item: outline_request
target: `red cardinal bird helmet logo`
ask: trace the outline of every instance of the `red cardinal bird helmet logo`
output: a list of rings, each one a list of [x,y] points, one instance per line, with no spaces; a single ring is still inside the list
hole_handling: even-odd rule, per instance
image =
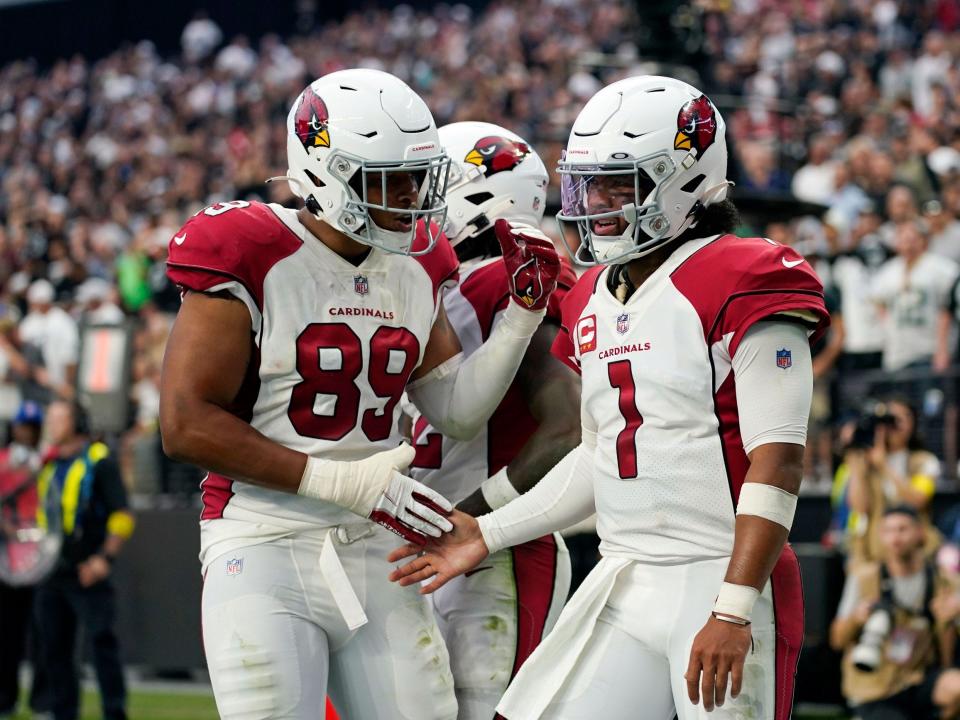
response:
[[[674,147],[678,150],[696,150],[696,158],[699,159],[703,154],[715,141],[717,130],[717,120],[715,107],[705,95],[701,95],[697,98],[689,101],[682,106],[678,114],[677,123],[678,131],[676,135]]]
[[[514,287],[519,298],[527,307],[532,307],[543,297],[544,289],[539,267],[535,257],[518,267],[513,276]]]
[[[485,176],[488,177],[499,172],[515,169],[531,151],[528,145],[520,141],[500,136],[487,136],[478,140],[474,147],[465,157],[464,161],[485,169]]]
[[[317,147],[330,147],[330,141],[328,128],[329,114],[326,106],[323,100],[315,94],[309,86],[301,95],[300,102],[295,115],[294,128],[297,135],[307,150]]]

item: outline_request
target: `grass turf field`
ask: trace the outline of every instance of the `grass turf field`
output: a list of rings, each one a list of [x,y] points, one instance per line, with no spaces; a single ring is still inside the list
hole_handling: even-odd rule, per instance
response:
[[[167,693],[132,691],[129,696],[128,713],[130,720],[217,720],[218,717],[212,695],[200,692],[196,693],[188,692]],[[89,691],[84,691],[81,720],[97,720],[101,719],[99,702],[96,693]],[[846,720],[847,715],[816,712],[802,713],[794,713],[794,720]],[[14,720],[30,720],[30,712],[23,712],[14,716]]]
[[[167,693],[131,691],[128,700],[128,715],[130,720],[217,720],[218,716],[212,695],[201,693]],[[95,692],[85,691],[83,694],[81,720],[98,720],[102,717],[98,697]],[[14,716],[14,720],[30,720],[31,716],[29,711],[22,710],[19,714]]]

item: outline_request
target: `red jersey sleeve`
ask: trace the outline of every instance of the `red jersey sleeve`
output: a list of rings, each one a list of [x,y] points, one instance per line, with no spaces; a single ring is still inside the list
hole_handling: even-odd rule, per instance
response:
[[[167,264],[167,276],[182,289],[205,292],[231,282],[239,283],[244,288],[259,310],[263,310],[264,293],[263,288],[266,275],[276,263],[295,252],[303,242],[274,213],[268,206],[257,202],[234,201],[210,206],[192,217],[170,240]]]
[[[822,283],[810,265],[793,248],[760,238],[739,238],[731,235],[722,237],[695,253],[673,273],[672,279],[676,287],[690,300],[700,317],[709,346],[729,335],[728,351],[732,357],[745,333],[757,321],[777,315],[787,315],[806,323],[812,328],[811,343],[819,338],[829,326],[829,315],[824,302]]]
[[[430,278],[433,288],[433,294],[435,305],[438,301],[441,289],[455,287],[459,279],[459,261],[454,250],[445,235],[441,231],[439,238],[431,251],[422,255],[415,256],[415,258]],[[414,252],[427,247],[429,240],[426,231],[424,221],[419,221],[417,229],[417,233],[412,248]],[[438,232],[436,225],[432,225],[433,232]]]
[[[577,280],[571,289],[565,293],[559,305],[560,315],[560,329],[556,336],[552,348],[552,354],[580,375],[579,351],[577,345],[589,341],[589,337],[577,337],[577,331],[583,311],[596,289],[603,267],[597,266],[589,270]]]

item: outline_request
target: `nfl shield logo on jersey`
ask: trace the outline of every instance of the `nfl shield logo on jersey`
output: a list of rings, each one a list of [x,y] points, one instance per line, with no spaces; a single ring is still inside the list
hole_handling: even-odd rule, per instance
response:
[[[243,558],[233,558],[227,562],[226,569],[226,574],[229,576],[237,576],[242,572],[243,566]]]
[[[776,362],[778,367],[782,369],[789,369],[792,365],[792,355],[790,349],[782,349],[777,351],[776,352]]]
[[[629,329],[629,316],[626,312],[617,316],[616,323],[616,331],[620,334],[626,334]]]
[[[354,278],[354,289],[357,294],[362,296],[368,294],[369,290],[369,286],[367,278],[365,275],[356,275]]]

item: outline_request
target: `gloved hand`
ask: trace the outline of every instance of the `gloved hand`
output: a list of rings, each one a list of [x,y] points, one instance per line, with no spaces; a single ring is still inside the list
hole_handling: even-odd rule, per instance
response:
[[[547,236],[538,229],[529,225],[510,222],[504,219],[498,219],[494,226],[495,233],[502,250],[504,260],[508,275],[508,282],[514,300],[523,308],[532,311],[538,311],[545,308],[550,296],[556,288],[558,275],[561,269],[560,260],[555,248]]]
[[[440,537],[442,533],[453,529],[453,525],[446,517],[454,508],[445,498],[428,487],[396,471],[378,500],[369,518],[408,541],[422,545],[427,542],[427,536]]]
[[[452,511],[452,504],[430,488],[402,474],[414,459],[415,450],[405,443],[391,450],[379,452],[359,461],[332,461],[309,457],[297,494],[333,503],[378,523],[410,542],[426,543],[427,536],[438,537],[454,527],[445,516]]]

